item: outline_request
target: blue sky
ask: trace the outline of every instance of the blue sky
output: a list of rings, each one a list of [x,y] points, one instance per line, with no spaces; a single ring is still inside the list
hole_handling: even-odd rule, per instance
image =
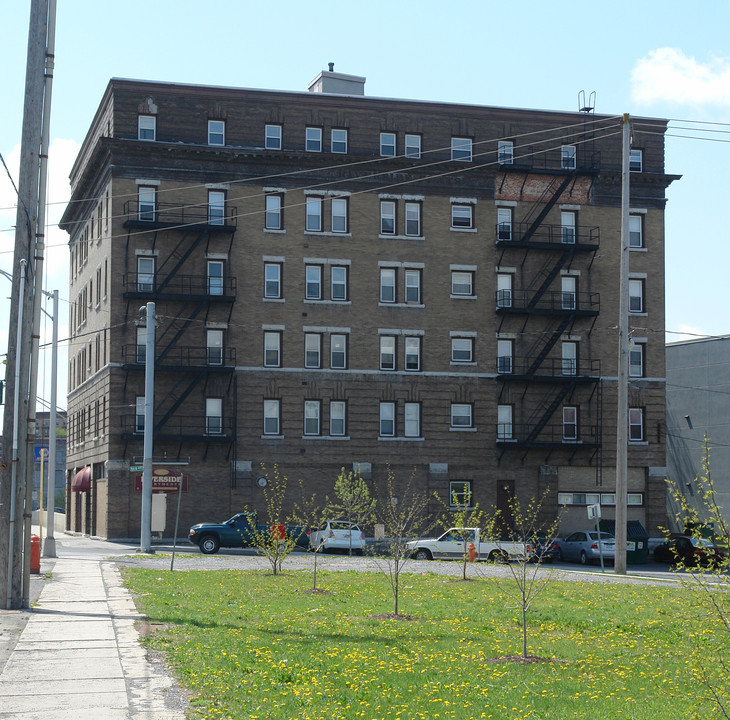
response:
[[[290,1],[219,0],[214,4],[188,0],[130,0],[120,5],[88,0],[58,0],[55,77],[53,88],[49,192],[48,288],[61,290],[61,338],[67,336],[67,237],[54,227],[68,195],[68,172],[110,77],[305,91],[309,82],[332,61],[338,71],[366,76],[366,95],[542,109],[576,110],[579,90],[596,91],[598,113],[644,115],[682,120],[730,123],[730,3],[725,0],[700,1],[650,0],[591,3],[566,0],[558,5],[529,0],[518,3],[466,0],[455,6],[429,0],[349,2],[319,5]],[[666,170],[684,177],[669,188],[666,223],[667,339],[672,342],[692,334],[727,334],[730,330],[725,297],[729,255],[724,218],[725,180],[730,159],[730,143],[693,139],[709,135],[693,123],[675,122],[671,134],[692,136],[667,138]],[[0,85],[0,150],[17,181],[30,0],[9,0],[0,7],[2,81]],[[12,188],[3,171],[0,175],[0,270],[11,271],[15,212]],[[9,282],[0,276],[0,354],[6,349]],[[59,376],[60,405],[65,405],[66,372]],[[730,142],[730,127],[713,126],[728,133],[712,135]],[[39,382],[39,393],[48,395],[48,383]]]

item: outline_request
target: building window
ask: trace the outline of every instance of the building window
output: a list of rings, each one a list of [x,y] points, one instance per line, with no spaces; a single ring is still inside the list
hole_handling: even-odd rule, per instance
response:
[[[310,232],[322,232],[322,202],[321,198],[308,197],[306,200],[306,230]]]
[[[629,313],[641,313],[645,312],[644,305],[644,281],[640,279],[629,279]]]
[[[574,441],[578,439],[578,411],[577,407],[571,406],[564,406],[562,412],[562,419],[563,441]]]
[[[640,442],[644,441],[644,415],[643,408],[629,408],[629,442]]]
[[[330,337],[330,369],[346,369],[347,365],[347,336],[344,334],[332,334]]]
[[[225,193],[221,191],[215,191],[211,190],[208,194],[208,224],[213,225],[223,225],[225,220]]]
[[[509,165],[513,164],[514,158],[514,141],[500,140],[498,143],[497,156],[498,154],[498,163],[502,165]]]
[[[577,279],[572,276],[563,276],[561,279],[561,306],[563,310],[575,310],[577,306]]]
[[[417,402],[406,402],[404,405],[404,437],[421,437],[421,422],[420,418],[421,412],[421,404]]]
[[[643,172],[643,151],[638,149],[630,149],[629,166],[630,172]]]
[[[331,202],[331,230],[335,233],[346,233],[348,230],[348,201],[343,198],[333,198]]]
[[[380,273],[380,302],[385,303],[396,303],[396,268],[381,268]]]
[[[331,298],[334,301],[346,301],[348,298],[348,270],[347,266],[331,266],[331,280],[330,284]]]
[[[473,229],[473,205],[462,205],[452,204],[451,209],[451,227],[458,229]]]
[[[396,133],[380,133],[380,156],[392,157],[396,155]]]
[[[497,281],[496,304],[497,308],[508,308],[512,307],[512,274],[504,273],[497,274]]]
[[[322,300],[322,267],[317,265],[307,265],[305,269],[305,298],[311,300]]]
[[[576,240],[576,213],[571,211],[561,211],[561,242],[564,244],[575,244]]]
[[[561,148],[561,169],[573,170],[576,169],[576,147],[572,145],[563,145]]]
[[[135,404],[135,432],[143,432],[145,425],[145,396],[137,396]]]
[[[451,408],[451,428],[473,428],[472,411],[472,404],[456,403],[452,403]]]
[[[222,417],[222,408],[223,402],[222,398],[206,398],[206,433],[216,435],[222,434],[223,430]]]
[[[154,257],[143,257],[141,256],[137,258],[137,291],[143,293],[149,293],[154,291],[155,283],[155,265],[156,261]]]
[[[408,236],[421,236],[421,207],[420,203],[407,202],[405,205],[405,234]]]
[[[513,410],[512,405],[498,405],[497,412],[497,438],[503,440],[512,439],[513,435]]]
[[[498,241],[512,241],[512,208],[506,207],[497,207],[497,237]]]
[[[331,129],[331,153],[347,153],[348,147],[348,131],[345,129]]]
[[[577,342],[562,342],[562,375],[567,376],[572,376],[577,374]]]
[[[465,138],[453,137],[451,140],[451,160],[470,162],[472,159],[472,140],[469,138]]]
[[[393,437],[395,434],[395,402],[380,402],[380,410],[379,433],[381,437]]]
[[[282,295],[282,287],[281,283],[282,267],[281,263],[265,263],[265,274],[264,297],[272,299],[280,299]]]
[[[405,272],[405,303],[421,304],[421,271],[414,269],[407,269]]]
[[[512,355],[513,357],[513,341],[511,340],[499,339],[497,343],[497,372],[501,374],[511,374],[513,370]]]
[[[645,373],[644,364],[644,343],[632,343],[629,352],[629,377],[643,377]]]
[[[380,370],[396,370],[396,357],[395,353],[396,349],[396,338],[393,336],[380,336]]]
[[[330,427],[329,432],[330,436],[335,436],[340,437],[346,435],[346,401],[330,401],[329,408],[329,417]]]
[[[138,118],[138,140],[155,141],[156,139],[156,116],[140,115]]]
[[[421,136],[416,134],[405,134],[405,156],[409,158],[419,159],[421,156]]]
[[[156,218],[156,191],[155,187],[139,186],[138,191],[138,220],[143,221],[154,222]]]
[[[273,125],[267,124],[265,127],[265,148],[271,150],[282,150],[282,129],[281,125]]]
[[[469,363],[473,362],[473,338],[469,337],[452,337],[451,342],[451,362],[460,363]]]
[[[282,196],[277,194],[267,194],[265,197],[265,229],[274,230],[279,230],[283,229],[282,216]]]
[[[472,499],[471,481],[456,480],[449,483],[449,505],[451,509],[461,509],[473,506]]]
[[[321,334],[307,333],[305,336],[305,368],[321,368]]]
[[[263,415],[263,435],[274,435],[278,436],[280,433],[280,400],[276,399],[269,399],[264,400]]]
[[[644,248],[642,227],[643,223],[643,219],[641,215],[629,215],[629,248]]]
[[[146,327],[136,327],[136,364],[145,364],[146,360],[146,353],[147,331]]]
[[[461,296],[473,296],[474,280],[474,273],[470,271],[452,271],[451,276],[451,294]]]
[[[320,417],[321,403],[317,400],[308,400],[304,402],[304,435],[312,436],[312,435],[320,435]]]
[[[223,261],[208,261],[207,266],[207,290],[209,295],[222,296],[224,291],[223,270]]]
[[[207,330],[206,337],[206,357],[208,365],[223,365],[223,330],[214,329],[212,330]]]
[[[396,232],[396,203],[392,201],[381,201],[380,206],[380,212],[381,226],[380,233],[384,235],[394,235]]]
[[[420,371],[421,341],[420,337],[409,336],[405,338],[405,371]]]
[[[277,331],[266,331],[264,334],[264,367],[281,367],[281,333]]]
[[[225,122],[220,120],[208,120],[208,145],[222,146],[225,145]]]
[[[307,152],[322,152],[322,128],[307,127],[305,133],[305,148]]]

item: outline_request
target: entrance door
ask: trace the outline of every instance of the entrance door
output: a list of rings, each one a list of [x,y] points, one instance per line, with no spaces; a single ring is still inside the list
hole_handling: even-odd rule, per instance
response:
[[[497,494],[496,505],[499,512],[499,518],[496,529],[497,533],[502,535],[510,533],[514,527],[514,520],[512,508],[514,500],[514,493],[515,489],[514,480],[508,480],[502,479],[497,481]]]

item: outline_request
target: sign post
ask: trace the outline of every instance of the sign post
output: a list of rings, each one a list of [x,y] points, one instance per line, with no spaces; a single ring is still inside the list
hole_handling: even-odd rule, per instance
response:
[[[600,504],[592,504],[587,506],[588,519],[595,519],[597,535],[598,537],[598,545],[601,567],[602,572],[604,572],[604,562],[602,550],[602,545],[600,527],[599,523],[601,515],[601,509]]]

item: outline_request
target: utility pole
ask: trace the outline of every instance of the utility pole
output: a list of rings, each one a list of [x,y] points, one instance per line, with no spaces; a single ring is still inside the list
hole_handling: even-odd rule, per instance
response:
[[[630,125],[628,112],[623,117],[622,180],[621,192],[620,277],[618,376],[617,385],[617,424],[615,516],[615,550],[614,573],[626,575],[627,509],[628,441],[628,380],[630,344],[629,339],[629,318],[628,296],[629,274],[629,218],[630,196]]]
[[[154,302],[148,302],[145,307],[140,308],[140,314],[146,310],[145,381],[145,410],[143,452],[142,502],[141,515],[140,551],[144,553],[152,553],[151,540],[152,477],[152,466],[154,443],[154,386],[156,315]]]
[[[42,280],[35,276],[35,246],[39,208],[38,203],[39,178],[44,98],[44,76],[46,60],[49,0],[31,0],[23,121],[14,253],[12,290],[8,338],[20,338],[17,344],[8,348],[6,383],[7,390],[3,424],[3,462],[0,471],[0,568],[0,586],[5,595],[7,609],[22,608],[23,520],[32,509],[26,506],[26,486],[29,474],[27,435],[29,412],[29,379],[33,312],[33,295]]]
[[[47,498],[46,504],[47,508],[46,525],[47,532],[43,547],[43,556],[52,558],[56,557],[55,526],[55,484],[56,462],[56,447],[57,443],[56,428],[57,406],[57,374],[59,307],[59,290],[54,290],[52,294],[53,304],[53,311],[52,350],[49,427],[48,435],[49,439],[48,462]]]

